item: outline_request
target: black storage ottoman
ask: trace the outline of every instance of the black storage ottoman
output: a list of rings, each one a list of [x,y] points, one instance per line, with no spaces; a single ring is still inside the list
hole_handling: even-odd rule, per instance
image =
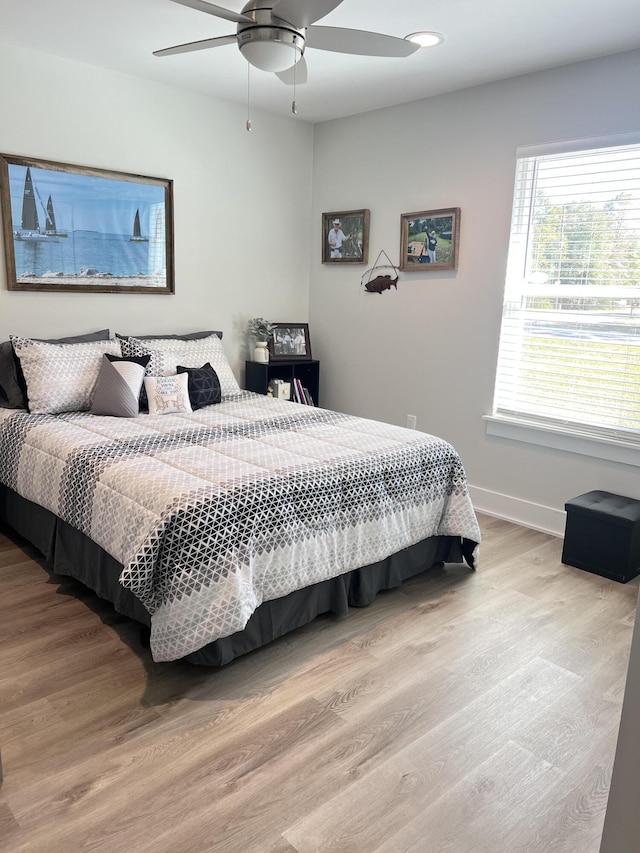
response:
[[[562,559],[563,563],[624,583],[640,574],[640,501],[599,490],[595,490],[569,500],[565,505],[567,515]]]

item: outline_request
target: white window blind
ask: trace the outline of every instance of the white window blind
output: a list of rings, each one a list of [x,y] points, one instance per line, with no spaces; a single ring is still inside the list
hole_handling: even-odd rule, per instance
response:
[[[559,427],[583,435],[602,436],[640,443],[640,143],[518,157],[500,345],[494,401],[494,416]]]

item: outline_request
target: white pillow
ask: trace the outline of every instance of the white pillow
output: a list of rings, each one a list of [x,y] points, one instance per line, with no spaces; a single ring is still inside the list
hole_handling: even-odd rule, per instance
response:
[[[166,353],[179,353],[180,357],[177,363],[184,367],[195,368],[200,368],[208,362],[214,369],[220,381],[222,397],[240,394],[241,390],[230,366],[223,348],[222,342],[218,336],[214,334],[205,338],[194,340],[163,339],[163,338],[141,340],[129,337],[129,341],[137,351],[124,354],[141,354],[139,347],[143,347],[147,350],[159,350]]]
[[[99,373],[104,353],[120,355],[120,346],[118,340],[107,340],[70,344],[52,344],[16,336],[11,336],[12,345],[20,363],[26,384],[29,412],[37,414],[51,414],[73,411],[85,411],[90,408],[92,395]]]
[[[145,372],[145,376],[162,376],[175,374],[177,365],[182,354],[182,350],[167,350],[155,346],[148,346],[149,342],[131,338],[119,338],[123,357],[133,357],[150,356]]]
[[[188,391],[188,373],[183,373],[171,376],[145,377],[144,383],[148,399],[149,415],[176,413],[192,411]]]

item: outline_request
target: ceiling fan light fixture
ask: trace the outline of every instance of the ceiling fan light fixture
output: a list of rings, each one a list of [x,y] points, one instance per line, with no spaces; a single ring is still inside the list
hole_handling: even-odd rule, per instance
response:
[[[239,28],[238,42],[241,53],[250,64],[261,70],[271,72],[280,72],[290,68],[297,63],[303,54],[305,41],[304,35],[290,29],[263,26],[244,29]]]
[[[422,48],[426,48],[438,46],[444,42],[444,36],[440,33],[432,31],[418,31],[420,32],[411,33],[404,37],[407,41],[417,44]]]

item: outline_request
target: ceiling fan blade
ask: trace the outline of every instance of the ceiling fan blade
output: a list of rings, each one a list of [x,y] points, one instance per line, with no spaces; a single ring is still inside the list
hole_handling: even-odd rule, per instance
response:
[[[284,83],[288,85],[301,85],[307,83],[307,64],[303,55],[295,65],[281,72],[276,72],[276,76]]]
[[[298,28],[305,28],[324,17],[343,2],[343,0],[278,0],[273,7],[272,14],[284,20]]]
[[[221,46],[228,44],[237,43],[237,35],[228,35],[219,37],[201,40],[154,51],[153,55],[159,57],[184,53]]]
[[[402,38],[367,31],[343,28],[319,26],[310,26],[306,33],[306,46],[328,51],[358,55],[388,57],[405,57],[419,49],[419,45]]]
[[[195,9],[220,18],[237,23],[254,23],[253,19],[247,16],[207,2],[204,0],[172,0],[172,2]]]

